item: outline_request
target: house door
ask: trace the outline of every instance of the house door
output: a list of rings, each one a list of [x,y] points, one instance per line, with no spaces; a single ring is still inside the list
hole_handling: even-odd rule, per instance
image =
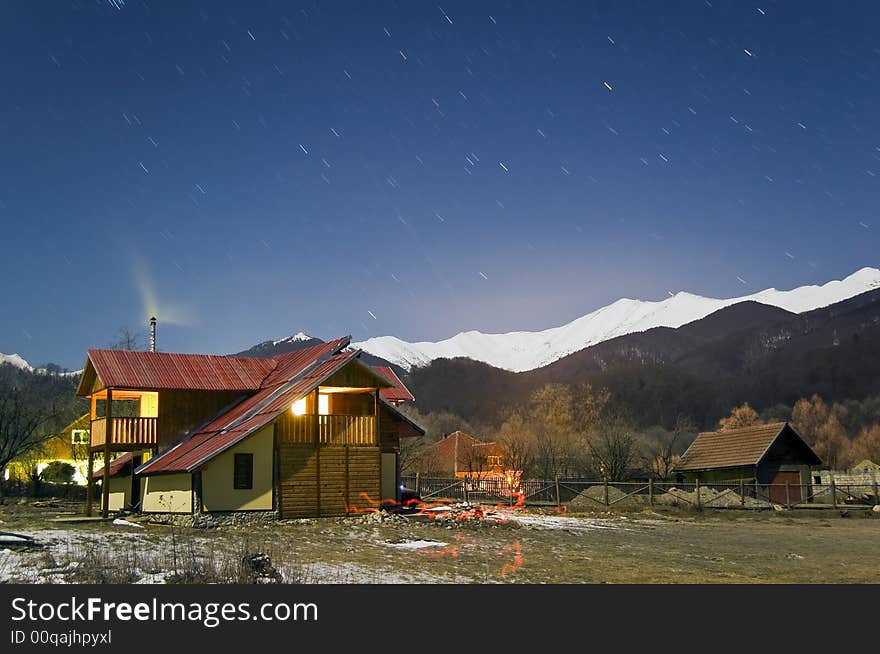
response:
[[[390,500],[395,502],[398,500],[397,453],[381,453],[381,498],[383,501]]]
[[[801,501],[801,482],[800,473],[796,471],[776,471],[770,478],[769,495],[770,501],[775,504],[798,503]]]

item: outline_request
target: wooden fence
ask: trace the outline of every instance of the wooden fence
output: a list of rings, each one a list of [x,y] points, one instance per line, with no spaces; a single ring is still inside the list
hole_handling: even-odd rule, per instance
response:
[[[511,485],[503,478],[478,479],[433,477],[418,474],[401,476],[404,485],[417,491],[425,502],[447,500],[489,504],[545,506],[575,505],[583,507],[689,506],[698,509],[767,509],[776,508],[837,509],[842,507],[869,508],[880,503],[877,483],[865,484],[763,484],[752,478],[733,482],[703,484],[699,482],[677,483],[666,481],[642,481],[618,482],[560,478],[549,480],[520,480]]]

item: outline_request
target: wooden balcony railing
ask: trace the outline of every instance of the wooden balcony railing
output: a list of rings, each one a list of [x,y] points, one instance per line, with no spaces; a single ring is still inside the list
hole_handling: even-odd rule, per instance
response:
[[[304,444],[314,444],[315,424],[315,419],[318,418],[318,428],[319,442],[323,445],[375,446],[377,442],[375,423],[375,417],[371,415],[319,415],[307,414],[299,416],[292,416],[279,424],[279,437],[282,442]]]
[[[134,446],[151,446],[157,444],[157,418],[128,417],[112,418],[112,431],[109,442],[111,446],[127,445]],[[103,446],[107,440],[107,421],[105,417],[91,421],[91,447]]]

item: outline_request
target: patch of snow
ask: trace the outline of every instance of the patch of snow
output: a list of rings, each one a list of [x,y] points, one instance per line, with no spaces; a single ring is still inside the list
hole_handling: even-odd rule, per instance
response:
[[[424,540],[416,540],[414,541],[406,541],[394,543],[388,542],[384,543],[385,545],[399,549],[411,549],[415,550],[436,547],[446,547],[448,543]]]
[[[610,521],[550,515],[542,515],[518,513],[506,513],[511,521],[518,523],[525,527],[540,529],[590,530],[597,529],[621,529],[619,526]]]
[[[0,353],[0,365],[5,363],[32,373],[34,368],[23,358],[17,354],[6,354]]]
[[[301,331],[295,334],[275,341],[273,341],[273,345],[278,345],[283,343],[294,342],[302,342],[312,340],[315,338]]]
[[[144,528],[142,525],[132,522],[126,520],[121,518],[117,518],[112,521],[113,525],[130,527],[134,527],[140,529]]]
[[[786,292],[770,288],[751,295],[723,299],[707,298],[681,291],[661,301],[621,299],[562,326],[535,332],[521,331],[498,334],[487,334],[477,331],[467,331],[438,342],[408,342],[393,336],[374,337],[351,345],[408,369],[429,364],[433,359],[464,357],[516,372],[540,368],[570,354],[609,339],[658,327],[676,328],[705,317],[723,308],[746,301],[753,301],[781,308],[796,314],[827,306],[880,287],[880,269],[866,267],[839,281],[832,281],[820,286],[803,286]]]

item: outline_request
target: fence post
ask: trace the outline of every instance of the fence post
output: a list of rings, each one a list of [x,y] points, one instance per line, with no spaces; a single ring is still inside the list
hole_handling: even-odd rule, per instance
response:
[[[608,477],[602,477],[602,500],[605,504],[606,509],[611,506],[608,502]]]
[[[739,494],[741,498],[741,507],[745,507],[745,494],[744,481],[740,478],[739,485]]]
[[[872,485],[874,500],[874,505],[880,504],[880,495],[878,495],[878,485],[876,473],[876,470],[872,472]]]
[[[555,477],[555,486],[556,502],[556,506],[559,507],[561,506],[560,490],[559,479],[558,473]]]
[[[416,494],[420,496],[421,494],[420,473],[416,471],[415,480],[415,488]]]
[[[836,487],[835,481],[832,473],[830,480],[830,484],[832,501],[832,505],[835,510],[837,508]]]
[[[649,506],[653,507],[654,505],[653,479],[649,477],[648,484]]]
[[[701,511],[702,505],[701,507],[700,484],[698,476],[695,480],[695,494],[696,498],[695,503],[697,509]]]
[[[790,483],[791,482],[787,481],[786,482],[785,486],[786,500],[786,506],[787,508],[791,508],[790,484]]]
[[[759,483],[757,478],[756,477],[754,485],[755,489],[755,498],[758,503],[760,501],[759,490]]]
[[[469,503],[468,494],[467,481],[467,477],[463,477],[465,478],[462,478],[462,484],[464,500],[465,503]]]

